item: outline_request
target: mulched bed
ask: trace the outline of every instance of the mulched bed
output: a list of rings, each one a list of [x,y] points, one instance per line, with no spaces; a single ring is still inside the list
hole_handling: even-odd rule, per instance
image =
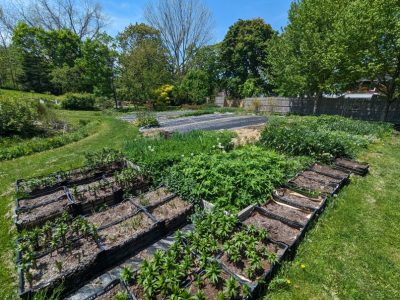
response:
[[[270,199],[267,203],[262,206],[264,208],[268,211],[274,214],[282,217],[289,220],[298,222],[299,223],[305,225],[309,220],[311,216],[311,213],[283,204],[280,204]]]
[[[335,160],[335,165],[340,168],[353,172],[356,174],[361,175],[365,175],[367,174],[369,169],[369,165],[368,164],[355,161],[341,158],[339,158]]]
[[[319,181],[325,184],[339,184],[343,181],[340,179],[339,179],[325,175],[320,174],[313,171],[304,171],[300,174],[303,176],[314,180]]]
[[[120,245],[141,233],[146,232],[154,223],[144,212],[140,212],[132,217],[115,225],[103,229],[99,232],[103,243],[105,244],[107,248],[111,248],[115,246]]]
[[[186,202],[180,198],[178,197],[177,197],[161,205],[154,208],[154,209],[150,210],[151,214],[159,221],[161,221],[174,218],[175,217],[182,214],[185,211],[191,208],[191,205]]]
[[[325,184],[318,181],[313,180],[301,175],[298,175],[288,183],[292,184],[298,188],[315,192],[325,193],[332,194],[336,189],[335,187],[328,184]]]
[[[278,189],[274,192],[275,196],[279,202],[279,198],[291,202],[300,206],[311,208],[315,210],[319,209],[323,203],[323,201],[322,197],[314,198],[308,197],[306,196],[286,188],[282,188]]]
[[[268,231],[269,237],[274,240],[282,242],[288,245],[290,245],[296,240],[300,233],[299,229],[292,227],[278,220],[273,219],[265,216],[261,214],[261,213],[257,211],[253,211],[249,217],[243,221],[244,224],[249,225],[251,224],[259,228],[264,228]]]
[[[80,239],[74,246],[71,251],[61,250],[56,250],[36,260],[37,268],[32,270],[33,280],[32,284],[33,288],[37,288],[39,285],[47,283],[61,277],[79,267],[81,268],[93,262],[100,250],[97,244],[91,240],[84,240]],[[29,290],[29,283],[25,275],[25,290]],[[61,263],[62,268],[61,273],[57,267],[57,262]]]
[[[330,167],[325,165],[323,165],[316,163],[310,169],[313,171],[330,176],[341,179],[345,179],[349,177],[349,174],[346,172],[336,169]]]
[[[41,205],[54,200],[61,198],[65,196],[65,192],[64,188],[60,188],[48,193],[40,195],[36,197],[19,199],[18,201],[19,209],[23,209],[28,208],[34,206]]]
[[[163,202],[163,200],[173,195],[173,193],[168,192],[164,186],[153,191],[148,192],[144,194],[139,195],[138,197],[133,199],[134,203],[146,207],[152,207],[157,205],[162,202]]]
[[[69,211],[70,207],[70,203],[66,195],[65,195],[58,200],[60,201],[53,202],[46,205],[31,209],[19,212],[18,215],[18,219],[17,224],[23,228],[28,227],[37,226],[42,224],[49,220],[51,220],[61,215],[65,211]]]
[[[205,299],[218,299],[217,295],[218,293],[219,292],[224,290],[224,283],[228,280],[230,276],[224,271],[220,274],[221,279],[219,283],[215,286],[210,282],[208,278],[205,278],[202,282],[202,283],[201,287],[198,287],[197,283],[194,281],[191,282],[188,287],[189,291],[192,296],[195,296],[199,291],[203,291],[205,295]],[[233,299],[242,299],[242,297],[238,296],[238,297]],[[238,295],[240,292],[242,291],[238,291]]]
[[[138,210],[133,204],[129,202],[124,202],[113,207],[109,208],[105,211],[96,213],[87,217],[88,221],[92,223],[98,227],[102,227],[117,221],[125,218],[137,212]]]

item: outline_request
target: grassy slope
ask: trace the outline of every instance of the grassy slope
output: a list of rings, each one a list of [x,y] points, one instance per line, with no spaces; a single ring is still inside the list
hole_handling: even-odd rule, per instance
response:
[[[308,234],[298,250],[295,260],[290,263],[286,263],[278,275],[282,279],[290,279],[291,283],[288,287],[270,291],[265,299],[400,299],[400,254],[399,250],[400,240],[400,137],[398,136],[383,143],[373,146],[369,152],[359,158],[369,162],[371,166],[371,174],[364,178],[356,177],[352,178],[352,182],[331,203],[316,225]],[[305,269],[300,268],[301,264],[305,264]]]
[[[15,233],[12,229],[12,217],[10,213],[13,203],[13,184],[15,179],[41,175],[62,169],[67,169],[80,166],[83,162],[85,152],[101,149],[103,147],[122,148],[123,143],[128,139],[132,138],[138,134],[137,129],[129,124],[104,115],[98,112],[81,112],[59,111],[57,113],[62,115],[73,122],[77,122],[81,119],[101,119],[102,121],[96,133],[82,140],[60,148],[9,161],[0,162],[0,299],[12,299],[16,298],[16,291],[17,281],[15,268],[14,266],[13,241]]]

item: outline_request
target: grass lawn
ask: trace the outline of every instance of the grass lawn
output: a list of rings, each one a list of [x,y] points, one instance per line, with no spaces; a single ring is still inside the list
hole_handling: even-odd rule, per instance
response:
[[[344,188],[337,198],[333,199],[313,229],[309,232],[301,245],[293,262],[285,263],[277,278],[290,280],[290,284],[273,290],[268,293],[265,299],[400,299],[400,183],[400,135],[393,138],[372,146],[368,152],[360,156],[360,160],[370,162],[370,174],[365,177],[353,177],[351,184]],[[300,268],[303,263],[305,268]]]
[[[42,175],[62,169],[67,169],[78,167],[84,162],[84,152],[98,150],[104,147],[109,147],[121,149],[126,140],[133,138],[138,135],[138,130],[127,123],[105,115],[99,112],[79,112],[63,111],[61,110],[56,112],[72,122],[79,122],[79,119],[98,119],[102,121],[93,135],[74,143],[55,149],[8,161],[0,162],[0,299],[13,299],[17,298],[16,289],[18,283],[14,261],[14,245],[15,231],[10,229],[13,223],[11,212],[13,206],[14,196],[14,185],[15,179]]]

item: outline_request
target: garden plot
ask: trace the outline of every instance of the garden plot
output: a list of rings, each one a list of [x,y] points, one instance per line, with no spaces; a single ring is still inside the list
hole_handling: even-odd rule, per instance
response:
[[[27,203],[36,205],[38,210],[45,209],[42,213],[48,214],[47,206],[58,202],[53,199],[69,193],[72,200],[71,211],[61,211],[58,216],[50,215],[46,221],[42,219],[36,220],[35,227],[29,231],[22,233],[18,243],[18,251],[17,255],[20,275],[20,296],[26,298],[44,287],[50,291],[59,285],[61,281],[67,290],[72,290],[91,277],[144,247],[185,222],[188,215],[192,212],[193,206],[162,188],[122,202],[122,191],[132,192],[132,187],[138,187],[137,181],[143,183],[142,179],[134,170],[124,168],[113,176],[105,175],[82,184],[73,186],[70,193],[67,187],[55,188],[50,195],[38,195],[29,200],[19,199],[19,217],[23,217],[26,211],[33,219],[32,209],[27,210]],[[147,199],[152,205],[146,206],[149,210],[134,201],[137,199]],[[121,195],[116,198],[116,191]]]
[[[273,196],[275,200],[282,203],[305,210],[312,211],[319,211],[324,208],[326,201],[326,197],[324,196],[311,197],[286,188],[281,188],[274,191]]]
[[[317,193],[323,193],[328,195],[332,195],[338,192],[339,190],[346,181],[343,179],[339,179],[319,173],[312,171],[307,170],[300,173],[288,182],[288,186],[293,187],[297,189]]]
[[[335,159],[335,163],[336,167],[346,172],[351,172],[361,176],[365,176],[368,172],[369,170],[369,166],[367,163],[363,163],[352,160],[341,158]]]
[[[182,118],[162,121],[159,128],[160,129],[170,132],[177,132],[184,133],[189,132],[195,130],[213,130],[230,129],[265,124],[267,118],[262,116],[246,115],[240,116],[228,113],[224,114],[216,114]]]

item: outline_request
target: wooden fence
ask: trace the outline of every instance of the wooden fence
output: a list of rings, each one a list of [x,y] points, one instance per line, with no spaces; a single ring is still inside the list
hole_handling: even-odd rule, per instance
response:
[[[304,98],[266,97],[250,98],[246,98],[242,100],[228,100],[222,96],[218,96],[215,102],[219,107],[241,107],[247,110],[266,112],[281,114],[286,114],[290,113],[302,115],[319,115],[323,114],[334,115],[339,115],[358,119],[374,121],[379,121],[383,119],[385,107],[385,99],[375,96],[371,98],[323,98],[318,101],[314,99]],[[400,101],[396,101],[390,106],[387,121],[395,123],[400,123]]]

